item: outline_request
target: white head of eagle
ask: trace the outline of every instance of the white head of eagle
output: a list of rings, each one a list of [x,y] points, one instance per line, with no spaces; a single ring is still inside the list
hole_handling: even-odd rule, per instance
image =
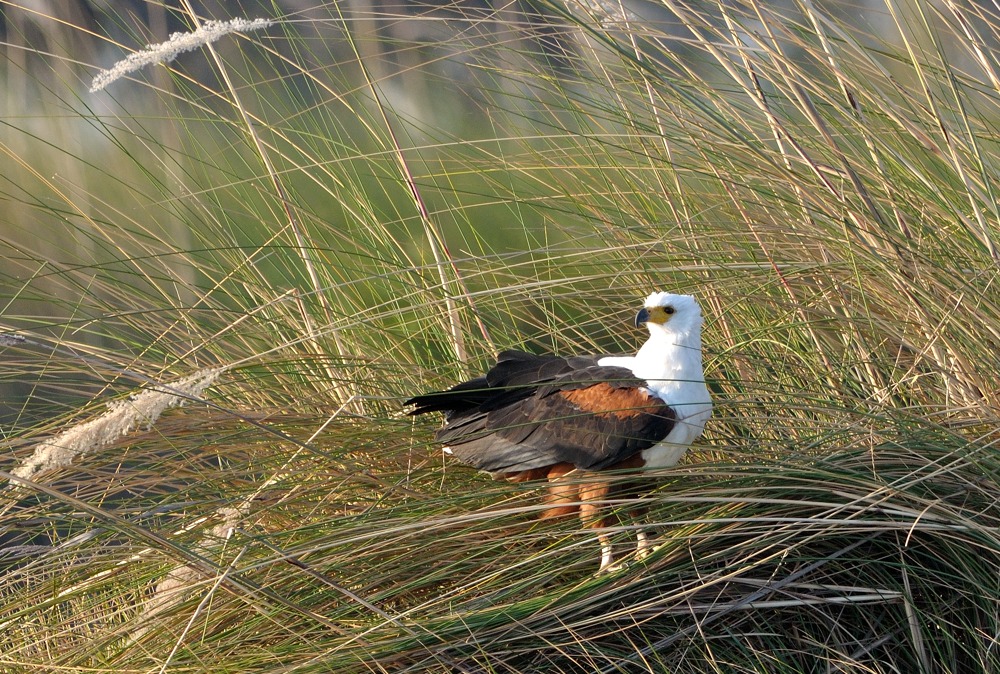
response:
[[[477,468],[511,480],[548,479],[550,483],[572,471],[673,466],[681,458],[690,444],[701,434],[713,407],[703,376],[701,348],[702,314],[694,297],[657,291],[648,296],[635,318],[635,326],[646,325],[650,336],[634,356],[591,355],[573,356],[536,355],[512,350],[500,353],[496,364],[485,374],[444,391],[423,394],[406,402],[415,406],[410,414],[440,411],[445,415],[445,426],[435,435],[449,453]],[[578,490],[564,482],[551,494],[549,515],[578,511],[595,522],[586,502],[603,498],[593,483],[581,483]],[[610,564],[610,549],[606,543],[601,568]]]

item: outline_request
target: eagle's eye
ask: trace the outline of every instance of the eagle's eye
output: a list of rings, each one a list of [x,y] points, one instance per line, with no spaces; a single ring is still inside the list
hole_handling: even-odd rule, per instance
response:
[[[667,306],[663,308],[666,314],[670,315],[675,313],[675,308],[671,306]]]

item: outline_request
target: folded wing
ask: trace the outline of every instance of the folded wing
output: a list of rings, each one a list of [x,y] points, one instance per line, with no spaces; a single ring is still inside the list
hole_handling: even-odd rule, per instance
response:
[[[612,466],[658,443],[669,434],[677,419],[674,410],[646,389],[646,383],[625,367],[603,367],[596,364],[600,357],[571,357],[539,356],[517,351],[505,351],[487,374],[444,391],[420,396],[407,401],[416,406],[412,414],[434,411],[445,411],[446,425],[436,435],[457,458],[477,468],[494,473],[512,473],[564,463],[590,470]]]

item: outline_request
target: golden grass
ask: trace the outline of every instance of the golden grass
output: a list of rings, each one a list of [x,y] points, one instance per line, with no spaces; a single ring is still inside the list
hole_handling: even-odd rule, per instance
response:
[[[998,360],[996,133],[1000,88],[991,53],[1000,19],[979,6],[889,3],[860,20],[812,2],[780,7],[749,1],[691,6],[673,2],[623,12],[617,5],[541,3],[529,10],[411,7],[406,16],[341,3],[275,19],[275,26],[114,84],[99,99],[80,94],[78,66],[23,41],[21,52],[53,62],[45,73],[7,61],[7,86],[41,92],[45,134],[28,113],[11,115],[0,142],[11,166],[2,253],[4,394],[9,478],[42,446],[104,417],[106,404],[215,366],[226,372],[184,406],[23,481],[0,502],[0,670],[445,672],[746,671],[991,671],[997,669],[1000,614],[997,460]],[[632,351],[640,338],[626,324],[637,301],[655,287],[694,293],[706,311],[706,369],[718,407],[703,442],[684,465],[652,480],[646,519],[624,518],[616,539],[624,551],[638,526],[658,532],[658,551],[615,574],[596,576],[597,544],[575,521],[538,523],[539,497],[529,485],[497,484],[443,459],[430,441],[433,422],[403,417],[398,401],[482,369],[498,349],[520,346],[557,351]],[[87,31],[10,5],[11,20],[34,21],[69,50]],[[158,39],[135,35],[136,49]]]

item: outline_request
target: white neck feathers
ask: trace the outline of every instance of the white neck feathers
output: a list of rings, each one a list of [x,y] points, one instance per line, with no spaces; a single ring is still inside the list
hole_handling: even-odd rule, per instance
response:
[[[668,328],[653,323],[647,324],[651,335],[635,356],[631,368],[636,376],[649,381],[649,387],[661,397],[675,397],[669,394],[687,388],[691,385],[703,386],[703,377],[701,347],[701,317],[696,315],[689,325],[679,325]]]

